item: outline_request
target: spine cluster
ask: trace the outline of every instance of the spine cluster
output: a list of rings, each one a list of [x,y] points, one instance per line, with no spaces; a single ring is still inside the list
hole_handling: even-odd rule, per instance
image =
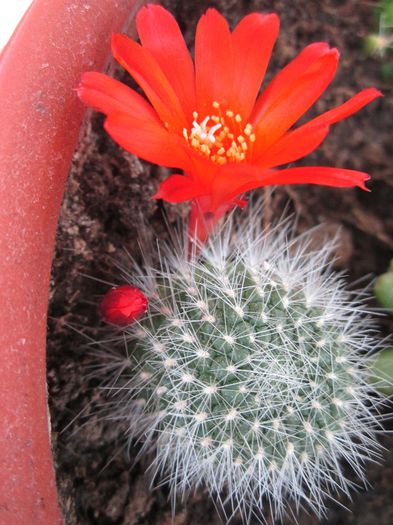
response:
[[[226,505],[230,515],[240,510],[246,522],[268,504],[275,519],[282,519],[289,501],[298,509],[305,504],[319,515],[324,515],[324,501],[342,491],[347,493],[351,485],[343,473],[340,461],[345,460],[364,482],[364,460],[379,458],[379,447],[375,437],[380,399],[367,382],[369,356],[376,347],[373,328],[365,317],[362,299],[346,291],[343,281],[329,266],[333,243],[327,243],[317,252],[310,249],[311,234],[294,238],[287,223],[267,233],[260,230],[256,217],[251,217],[246,226],[237,227],[232,219],[203,249],[200,255],[187,258],[180,247],[169,246],[161,257],[161,267],[158,272],[147,264],[142,271],[134,268],[132,284],[141,287],[150,300],[147,316],[126,331],[127,355],[110,356],[106,371],[110,368],[116,378],[112,408],[116,416],[128,420],[130,437],[141,439],[146,450],[155,449],[153,472],[167,480],[174,494],[185,494],[191,489],[201,485]]]

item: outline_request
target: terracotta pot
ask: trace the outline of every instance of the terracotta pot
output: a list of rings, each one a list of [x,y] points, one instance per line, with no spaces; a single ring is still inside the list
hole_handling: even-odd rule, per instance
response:
[[[74,91],[82,72],[86,70],[101,70],[109,53],[109,42],[112,31],[121,31],[133,17],[143,1],[139,0],[35,0],[2,53],[0,65],[0,92],[2,123],[0,130],[0,395],[0,525],[55,525],[62,522],[58,504],[52,460],[47,402],[45,344],[49,280],[57,219],[70,162],[77,140],[84,110]]]

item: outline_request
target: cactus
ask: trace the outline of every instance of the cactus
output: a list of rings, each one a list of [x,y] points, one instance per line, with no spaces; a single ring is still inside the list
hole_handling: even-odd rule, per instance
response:
[[[268,232],[261,231],[255,206],[246,225],[238,225],[233,217],[200,251],[188,257],[182,243],[176,242],[162,249],[160,269],[156,271],[148,261],[141,269],[134,264],[129,279],[149,297],[149,311],[139,322],[127,329],[120,350],[107,352],[103,370],[113,372],[107,386],[112,394],[109,410],[112,418],[127,420],[129,436],[143,441],[142,451],[154,450],[152,473],[167,481],[173,494],[185,495],[191,489],[202,485],[233,513],[240,511],[246,523],[255,511],[268,505],[274,518],[281,520],[290,501],[298,509],[306,505],[320,516],[326,513],[325,500],[342,491],[347,494],[353,483],[345,477],[340,461],[345,460],[364,483],[364,460],[380,458],[380,447],[375,436],[379,428],[378,407],[383,400],[368,383],[370,354],[378,347],[364,304],[364,295],[347,292],[342,276],[333,272],[330,262],[335,241],[326,242],[321,249],[312,249],[312,232],[296,237],[288,221]]]
[[[389,311],[393,314],[393,260],[391,260],[389,268],[386,272],[378,277],[374,285],[374,292],[377,299],[380,304]]]

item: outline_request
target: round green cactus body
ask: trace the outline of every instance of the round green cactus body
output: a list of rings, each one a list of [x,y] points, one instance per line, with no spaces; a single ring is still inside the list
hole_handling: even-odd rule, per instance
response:
[[[156,306],[153,301],[150,312],[156,311],[159,321],[152,324],[149,319],[141,324],[146,334],[136,344],[134,367],[141,381],[139,397],[147,411],[161,412],[161,432],[195,440],[194,449],[204,459],[214,449],[218,450],[214,462],[218,463],[222,454],[230,454],[239,467],[245,469],[260,456],[266,468],[282,468],[289,454],[295,454],[300,462],[321,453],[336,432],[340,432],[345,423],[346,412],[345,405],[353,398],[354,372],[348,362],[348,351],[341,329],[334,320],[328,321],[320,308],[309,305],[301,288],[287,289],[279,276],[268,269],[260,272],[229,263],[224,270],[202,263],[193,276],[163,279],[159,288],[160,298]],[[162,315],[162,302],[168,303],[166,315]]]
[[[139,438],[146,450],[155,449],[152,471],[167,480],[172,491],[183,495],[194,487],[205,486],[209,492],[232,505],[232,512],[240,510],[246,522],[256,509],[269,502],[274,516],[281,519],[290,500],[298,508],[307,505],[319,515],[324,513],[324,497],[335,494],[340,487],[346,494],[350,485],[340,467],[340,460],[344,458],[364,481],[364,460],[378,458],[380,448],[373,434],[379,423],[375,408],[382,401],[375,388],[368,383],[370,354],[378,345],[373,336],[374,328],[365,317],[363,298],[347,292],[340,276],[333,273],[328,261],[334,245],[326,242],[320,250],[309,252],[311,233],[298,238],[291,236],[288,224],[263,234],[251,219],[247,226],[237,228],[231,220],[197,255],[185,257],[186,249],[168,247],[162,256],[159,271],[148,265],[136,269],[132,284],[140,287],[149,298],[149,309],[146,316],[126,331],[127,355],[109,366],[116,380],[112,409],[115,417],[128,420],[128,436]]]

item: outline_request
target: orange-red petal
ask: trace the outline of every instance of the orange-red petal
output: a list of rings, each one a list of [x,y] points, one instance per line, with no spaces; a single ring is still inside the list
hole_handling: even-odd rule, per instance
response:
[[[210,8],[200,19],[197,26],[195,41],[195,64],[197,107],[199,114],[202,118],[206,115],[211,113],[212,108],[211,105],[213,101],[219,102],[225,106],[231,101],[231,96],[234,76],[233,75],[233,61],[232,38],[228,25],[224,17],[214,9]]]
[[[140,95],[124,84],[106,75],[96,72],[87,72],[82,75],[81,81],[77,89],[78,95],[84,103],[107,115],[113,113],[124,113],[139,119],[151,119],[159,122],[158,116],[150,104]]]
[[[153,196],[154,199],[162,199],[168,202],[174,203],[178,203],[197,198],[206,193],[205,189],[197,183],[190,177],[185,175],[173,174],[160,184],[158,191]]]
[[[285,95],[285,92],[289,90],[292,84],[300,79],[310,67],[318,63],[321,57],[324,56],[331,50],[326,42],[317,42],[307,46],[290,62],[277,74],[273,78],[257,100],[253,115],[254,122],[257,122],[277,100],[281,96]]]
[[[212,184],[211,191],[212,199],[211,197],[212,211],[226,202],[232,201],[243,193],[249,189],[255,188],[259,185],[255,182],[260,180],[262,171],[256,166],[248,164],[238,163],[240,164],[233,165],[233,164],[224,166],[217,174]],[[247,186],[251,183],[251,187]]]
[[[263,185],[278,184],[314,184],[335,187],[358,187],[366,191],[369,191],[364,183],[371,178],[367,173],[358,171],[333,167],[302,167],[290,168],[273,172],[267,175],[263,176]]]
[[[220,219],[226,213],[235,206],[239,206],[244,207],[246,203],[244,200],[240,200],[222,203],[222,205],[212,210],[212,208],[210,196],[195,198],[192,202],[189,218],[188,229],[189,238],[194,242],[196,241],[200,246],[202,246],[212,231],[215,225]]]
[[[184,169],[188,169],[189,165],[189,159],[185,151],[179,143],[179,138],[175,135],[171,134],[160,124],[150,119],[137,119],[125,114],[118,113],[109,115],[104,124],[105,129],[114,140],[121,146],[135,155],[143,159],[156,164]]]
[[[273,47],[277,38],[279,30],[279,17],[275,14],[269,14],[251,13],[243,18],[234,29],[232,36],[234,60],[233,70],[234,76],[231,92],[231,98],[230,107],[237,110],[242,116],[245,121],[247,121],[253,107],[270,59]]]
[[[180,133],[186,125],[186,119],[178,98],[165,75],[150,51],[126,36],[119,34],[114,34],[112,38],[112,53],[115,58],[131,75],[143,90],[164,123],[168,123],[171,129]]]
[[[141,8],[136,19],[138,33],[141,41],[144,48],[149,50],[165,75],[177,96],[187,116],[191,119],[192,113],[196,109],[195,92],[195,78],[193,62],[177,22],[170,12],[158,5],[150,4]]]
[[[212,200],[214,206],[219,206],[224,202],[233,200],[236,197],[247,191],[260,187],[271,185],[296,184],[313,184],[336,187],[358,187],[367,191],[365,182],[370,178],[368,174],[361,172],[347,169],[324,167],[304,167],[290,168],[282,170],[273,170],[261,171],[254,166],[239,165],[229,170],[224,168],[214,182]]]
[[[287,132],[257,158],[254,162],[261,169],[271,168],[292,162],[301,158],[309,154],[317,148],[323,141],[327,135],[330,129],[328,125],[308,127],[302,126],[292,131]]]
[[[358,111],[377,97],[382,96],[381,92],[374,88],[370,88],[363,90],[341,105],[326,112],[294,130],[288,132],[284,135],[264,152],[260,152],[259,158],[255,160],[259,167],[264,168],[273,167],[291,162],[307,155],[317,148],[327,135],[330,125],[334,124]]]
[[[255,132],[257,136],[256,151],[260,149],[265,150],[267,146],[271,145],[293,125],[314,103],[322,94],[335,75],[339,56],[337,49],[330,49],[326,43],[316,43],[307,47],[273,79],[266,89],[257,100],[251,121],[255,124]]]
[[[355,113],[371,102],[375,99],[383,95],[380,91],[374,88],[368,88],[361,91],[342,104],[330,110],[311,120],[303,126],[303,128],[329,125],[339,122],[341,120],[346,118]]]

